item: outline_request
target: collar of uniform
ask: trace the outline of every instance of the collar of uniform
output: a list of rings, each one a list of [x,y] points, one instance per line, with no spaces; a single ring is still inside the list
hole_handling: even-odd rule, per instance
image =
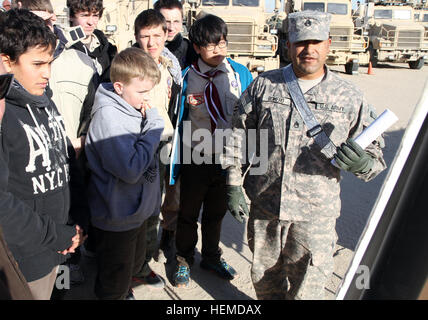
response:
[[[325,85],[329,83],[332,77],[332,73],[327,66],[326,64],[325,67],[325,73],[323,78],[320,83],[319,83],[305,93],[305,97],[307,102],[316,102],[323,103],[327,102],[328,98],[325,94],[326,88],[325,90]]]
[[[202,73],[205,73],[211,70],[213,71],[216,70],[220,70],[224,72],[224,73],[228,73],[227,63],[228,65],[229,63],[226,58],[224,58],[223,62],[216,67],[214,68],[208,65],[200,58],[198,60],[198,64],[199,68]]]

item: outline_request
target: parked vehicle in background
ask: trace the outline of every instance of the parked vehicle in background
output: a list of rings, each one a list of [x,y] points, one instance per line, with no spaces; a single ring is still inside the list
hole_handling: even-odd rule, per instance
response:
[[[152,0],[103,0],[104,9],[103,14],[98,24],[98,28],[105,34],[109,41],[117,47],[119,51],[131,46],[135,42],[134,29],[134,22],[137,15],[142,11],[153,7]],[[56,23],[64,27],[69,26],[69,16],[66,4],[66,0],[51,0],[57,19]]]
[[[362,27],[368,34],[370,42],[369,46],[370,60],[374,68],[380,62],[396,62],[407,63],[411,69],[421,69],[424,63],[424,60],[428,59],[428,48],[426,40],[426,31],[423,25],[414,20],[415,13],[412,5],[405,5],[400,1],[387,2],[381,2],[370,2],[366,4],[362,4],[358,12],[359,16],[355,20],[356,26]]]
[[[279,58],[276,54],[278,46],[277,28],[271,28],[267,23],[269,17],[265,13],[265,0],[185,0],[183,4],[185,27],[188,30],[196,19],[206,14],[213,14],[222,18],[226,23],[228,27],[228,53],[231,58],[244,65],[255,75],[261,72],[278,68],[279,66]]]
[[[414,10],[414,21],[422,25],[425,29],[423,43],[423,48],[426,49],[428,48],[428,3],[424,0],[426,2],[422,3],[423,2],[415,3],[413,4]],[[428,59],[424,59],[424,63],[426,64],[428,63]]]
[[[135,42],[134,29],[134,22],[136,17],[140,12],[153,7],[152,0],[102,0],[105,8],[101,19],[98,25],[99,29],[104,32],[110,42],[118,47],[118,52],[130,46]]]
[[[368,38],[363,33],[362,28],[355,28],[352,17],[352,7],[351,0],[304,0],[300,1],[286,0],[284,7],[285,16],[293,12],[307,10],[311,10],[324,12],[328,12],[332,14],[332,18],[330,26],[330,31],[332,42],[330,48],[330,52],[326,61],[327,65],[343,65],[347,74],[357,74],[359,65],[365,65],[369,63],[369,55],[366,51],[369,43]],[[289,61],[286,43],[288,25],[284,19],[280,34],[280,52],[281,58],[285,61]]]

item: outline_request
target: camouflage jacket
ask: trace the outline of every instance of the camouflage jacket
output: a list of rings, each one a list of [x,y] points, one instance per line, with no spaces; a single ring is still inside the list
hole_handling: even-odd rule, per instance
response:
[[[241,170],[250,169],[244,180],[244,188],[253,205],[268,216],[285,220],[306,221],[318,215],[336,217],[340,215],[340,170],[334,166],[330,162],[321,152],[314,140],[306,135],[307,128],[291,100],[281,69],[266,72],[256,78],[242,95],[235,108],[233,119],[233,136],[237,136],[238,131],[245,132],[247,137],[252,128],[255,132],[255,142],[247,142],[248,146],[255,144],[261,164],[267,165],[267,170],[262,174],[251,174],[254,163],[250,166],[235,153],[233,164],[227,167],[228,185],[242,185]],[[306,101],[319,123],[335,145],[339,146],[346,141],[348,137],[355,137],[376,118],[374,110],[365,100],[361,91],[349,82],[339,77],[326,68],[326,73],[322,81],[304,94]],[[373,168],[368,173],[355,175],[366,182],[373,178],[386,168],[381,149],[384,139],[380,137],[365,149],[375,159]],[[262,128],[267,134],[267,141],[262,139]],[[263,155],[263,146],[267,154]]]

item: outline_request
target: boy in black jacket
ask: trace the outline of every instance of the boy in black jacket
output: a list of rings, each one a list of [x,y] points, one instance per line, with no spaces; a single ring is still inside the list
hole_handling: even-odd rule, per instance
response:
[[[190,41],[182,36],[183,18],[183,8],[181,2],[178,0],[159,0],[154,3],[154,9],[162,14],[165,18],[167,23],[168,33],[167,40],[165,45],[177,58],[180,64],[182,70],[189,66],[199,58]]]
[[[35,299],[49,299],[55,282],[57,266],[66,260],[68,253],[72,253],[85,239],[79,226],[67,226],[70,206],[70,167],[75,156],[70,142],[66,136],[62,119],[53,103],[45,92],[50,75],[50,68],[57,38],[45,25],[43,20],[27,10],[14,9],[0,15],[0,56],[7,72],[14,74],[15,79],[6,97],[6,107],[1,128],[1,142],[2,156],[7,166],[9,173],[7,185],[0,187],[0,200],[14,208],[21,206],[20,210],[14,214],[14,210],[2,212],[0,219],[6,241],[29,285]]]
[[[19,205],[15,205],[14,201],[10,197],[7,193],[3,193],[0,188],[0,300],[7,300],[11,299],[18,300],[31,300],[32,296],[28,285],[6,243],[3,234],[1,226],[2,217],[9,214],[9,211],[17,210],[19,211]],[[13,76],[7,74],[1,61],[0,62],[0,129],[5,107],[5,96],[9,90],[12,82]],[[8,172],[6,164],[4,163],[1,151],[1,144],[0,147],[0,186],[7,186]]]

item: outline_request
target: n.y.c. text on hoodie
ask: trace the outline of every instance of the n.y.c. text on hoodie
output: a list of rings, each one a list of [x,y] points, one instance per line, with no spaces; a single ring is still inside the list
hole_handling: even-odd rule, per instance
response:
[[[48,116],[48,128],[42,123],[38,124],[36,118],[33,118],[35,122],[35,127],[28,124],[21,123],[26,135],[29,147],[28,163],[24,170],[29,173],[36,173],[31,178],[33,186],[33,194],[45,193],[61,187],[69,181],[69,166],[67,160],[67,149],[66,134],[64,128],[63,120],[61,116],[44,109]],[[56,161],[52,161],[51,156],[57,157]],[[41,165],[43,169],[37,168],[38,165]],[[56,152],[50,152],[53,148]]]

